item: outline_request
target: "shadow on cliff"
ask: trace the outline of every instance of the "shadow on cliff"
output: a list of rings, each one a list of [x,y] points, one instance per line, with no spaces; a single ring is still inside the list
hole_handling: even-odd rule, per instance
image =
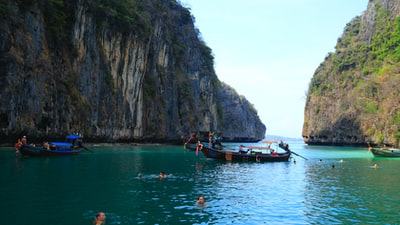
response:
[[[368,143],[372,143],[369,139],[367,135],[364,134],[359,123],[355,118],[347,117],[342,117],[342,118],[334,122],[330,128],[326,125],[324,127],[321,131],[315,131],[315,128],[308,128],[312,130],[307,136],[303,136],[305,143],[309,145],[323,145],[346,146],[355,146],[364,147],[368,145]]]

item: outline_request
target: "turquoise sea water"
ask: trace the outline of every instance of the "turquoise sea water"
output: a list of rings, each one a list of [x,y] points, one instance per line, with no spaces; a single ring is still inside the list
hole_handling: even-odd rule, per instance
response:
[[[105,211],[107,218],[107,224],[399,224],[400,218],[400,159],[388,158],[375,158],[364,148],[309,146],[299,143],[291,143],[290,148],[295,152],[309,159],[307,160],[294,156],[295,161],[271,163],[237,163],[223,162],[204,158],[201,152],[197,158],[195,151],[184,150],[182,146],[159,145],[98,147],[94,146],[90,148],[94,153],[86,152],[73,156],[40,158],[15,156],[13,148],[0,148],[0,224],[12,224],[16,225],[35,224],[60,225],[67,224],[91,224],[97,211]],[[195,205],[198,195],[204,195],[207,202],[206,206],[200,207]],[[164,179],[155,178],[161,170],[170,175]],[[378,170],[370,167],[375,163],[379,164]],[[137,177],[139,173],[143,174],[142,178]]]

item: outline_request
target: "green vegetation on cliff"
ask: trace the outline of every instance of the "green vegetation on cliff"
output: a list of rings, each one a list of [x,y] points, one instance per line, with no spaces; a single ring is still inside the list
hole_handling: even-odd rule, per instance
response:
[[[388,8],[383,7],[379,0],[371,2],[368,9],[363,16],[354,18],[345,28],[344,33],[338,40],[334,53],[329,53],[316,71],[310,83],[305,112],[303,135],[308,143],[345,144],[352,144],[379,143],[396,144],[400,130],[400,91],[399,87],[400,83],[400,18]],[[400,3],[390,3],[395,5]]]

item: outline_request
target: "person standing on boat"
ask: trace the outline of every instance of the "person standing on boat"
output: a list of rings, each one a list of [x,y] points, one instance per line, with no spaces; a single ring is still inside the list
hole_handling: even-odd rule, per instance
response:
[[[97,213],[95,218],[93,222],[94,225],[101,225],[105,224],[106,217],[104,212],[101,211]]]
[[[22,144],[27,144],[27,137],[25,136],[23,136],[21,142],[22,140]]]
[[[15,145],[16,154],[17,156],[19,152],[19,148],[22,146],[22,142],[21,139],[18,139],[17,143]]]
[[[213,139],[214,134],[215,133],[210,131],[208,135],[208,138],[209,142],[208,147],[211,147],[212,137]]]

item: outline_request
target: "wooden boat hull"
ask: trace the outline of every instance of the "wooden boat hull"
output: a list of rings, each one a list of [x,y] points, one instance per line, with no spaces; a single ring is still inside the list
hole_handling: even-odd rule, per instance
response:
[[[229,151],[221,150],[205,147],[203,146],[201,150],[203,153],[205,157],[210,158],[228,161],[233,161],[240,162],[242,161],[247,162],[245,161],[254,162],[280,162],[289,161],[291,155],[291,151],[287,151],[284,153],[279,153],[275,155],[270,154],[254,153],[249,154],[247,153],[233,152]]]
[[[400,157],[400,149],[382,148],[371,148],[370,150],[374,156],[381,157]]]
[[[28,145],[22,145],[19,149],[19,150],[22,155],[33,156],[57,156],[72,155],[80,153],[83,149],[84,148],[68,149],[61,149],[49,150],[41,146],[40,147],[36,147]]]

